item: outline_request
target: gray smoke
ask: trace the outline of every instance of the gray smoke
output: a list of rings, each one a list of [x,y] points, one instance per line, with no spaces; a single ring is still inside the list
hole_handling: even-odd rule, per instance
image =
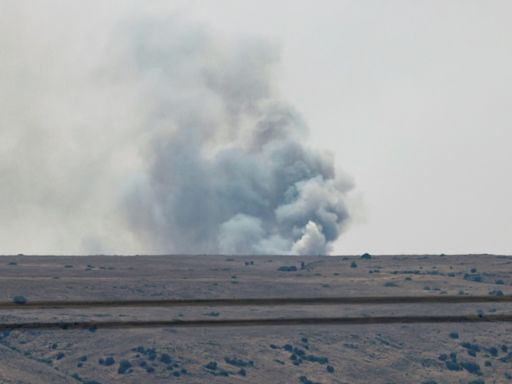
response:
[[[176,25],[157,26],[153,24],[147,30],[137,49],[137,64],[142,73],[153,73],[157,86],[150,95],[155,106],[154,120],[147,125],[158,128],[147,149],[148,168],[147,175],[128,200],[130,222],[138,232],[143,231],[148,241],[159,244],[160,249],[180,253],[277,254],[306,254],[321,255],[329,252],[330,244],[338,238],[349,217],[344,196],[351,187],[350,181],[336,174],[331,156],[306,146],[307,129],[299,114],[278,96],[274,88],[273,69],[278,59],[276,48],[262,41],[245,40],[223,45],[204,32],[188,30]]]
[[[207,28],[184,21],[182,17],[146,17],[134,12],[121,14],[99,4],[78,8],[63,1],[59,2],[4,3],[0,5],[0,163],[0,247],[3,252],[52,253],[153,253],[326,254],[345,227],[349,218],[345,200],[352,182],[336,170],[332,156],[307,146],[307,128],[299,113],[284,101],[276,89],[279,51],[273,44],[257,39],[219,38]]]

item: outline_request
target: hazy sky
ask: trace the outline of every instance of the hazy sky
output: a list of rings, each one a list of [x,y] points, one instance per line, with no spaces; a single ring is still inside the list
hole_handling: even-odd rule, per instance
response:
[[[0,177],[0,215],[0,252],[61,253],[94,249],[130,253],[149,251],[129,232],[114,229],[121,226],[112,185],[123,184],[127,178],[136,179],[141,166],[136,144],[145,140],[138,127],[144,123],[149,103],[141,107],[135,91],[147,90],[147,77],[142,86],[132,77],[132,69],[113,70],[121,63],[109,64],[106,71],[97,71],[97,58],[112,50],[111,57],[123,57],[124,48],[103,39],[143,13],[157,19],[168,15],[202,25],[222,40],[261,36],[280,54],[272,79],[278,94],[300,112],[310,131],[308,144],[333,152],[337,166],[352,178],[354,187],[345,199],[353,218],[334,245],[332,253],[512,253],[512,73],[512,4],[508,1],[410,1],[274,0],[150,1],[75,2],[47,1],[18,2],[0,0]],[[127,142],[112,157],[106,142]],[[65,133],[68,126],[81,126],[79,137]],[[107,134],[98,127],[109,122],[114,128]],[[95,82],[91,83],[83,73],[94,73]],[[36,136],[30,124],[42,125]],[[90,190],[84,190],[84,180],[91,180]],[[23,142],[27,151],[12,143]]]
[[[239,1],[195,2],[192,13],[228,34],[246,32],[271,36],[283,46],[282,90],[304,115],[310,126],[313,141],[335,153],[338,164],[353,176],[364,210],[358,213],[358,220],[337,243],[336,250],[341,253],[358,253],[364,251],[379,253],[452,253],[481,252],[512,253],[512,25],[509,20],[512,4],[508,1],[273,1],[251,2]]]

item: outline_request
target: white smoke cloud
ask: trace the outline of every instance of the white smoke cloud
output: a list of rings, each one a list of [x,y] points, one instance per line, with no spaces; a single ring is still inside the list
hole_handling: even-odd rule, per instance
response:
[[[205,27],[194,25],[177,16],[159,17],[124,15],[115,19],[99,17],[94,26],[69,23],[59,26],[49,25],[48,10],[32,14],[30,27],[22,30],[7,20],[23,18],[17,6],[2,6],[0,19],[0,48],[10,60],[0,62],[0,175],[3,181],[0,191],[0,238],[6,251],[71,253],[98,252],[285,254],[327,254],[332,242],[339,237],[349,218],[345,201],[352,182],[334,168],[333,159],[326,153],[307,147],[307,128],[299,113],[289,106],[277,92],[275,69],[279,61],[279,50],[268,42],[250,38],[220,39]]]
[[[312,221],[309,221],[305,227],[301,238],[295,242],[292,248],[292,253],[299,255],[321,255],[327,253],[328,249],[326,239],[319,225]]]

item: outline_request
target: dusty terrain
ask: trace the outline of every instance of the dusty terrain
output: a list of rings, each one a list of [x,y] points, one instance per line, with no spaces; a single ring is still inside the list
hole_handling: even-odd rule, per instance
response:
[[[348,318],[446,316],[458,315],[484,319],[488,316],[512,315],[512,303],[505,301],[466,303],[430,303],[333,305],[223,305],[113,306],[64,308],[50,307],[29,307],[35,303],[53,301],[61,302],[148,300],[349,297],[474,297],[505,298],[512,293],[512,257],[480,255],[440,256],[325,257],[237,257],[215,256],[125,257],[101,256],[81,257],[3,256],[0,262],[0,383],[255,383],[512,383],[512,322],[434,322],[374,324],[314,324],[186,327],[166,326],[103,327],[102,323],[169,321],[218,321],[238,319]],[[9,326],[35,322],[61,324],[68,322],[95,323],[90,327],[67,328],[9,329]]]

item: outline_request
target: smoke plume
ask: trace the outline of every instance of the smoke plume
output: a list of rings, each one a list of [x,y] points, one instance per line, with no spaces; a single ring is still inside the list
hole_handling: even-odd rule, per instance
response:
[[[27,252],[105,252],[267,254],[327,254],[350,220],[345,198],[352,185],[351,180],[335,169],[333,156],[307,146],[308,128],[298,112],[285,102],[276,89],[276,68],[279,64],[279,49],[267,41],[248,38],[219,38],[205,27],[192,24],[177,16],[155,18],[131,17],[124,20],[98,17],[93,30],[84,24],[52,25],[44,10],[22,32],[8,17],[20,18],[19,8],[6,6],[0,18],[0,48],[12,59],[0,63],[1,133],[0,174],[4,183],[0,188],[2,241],[10,251],[27,249],[26,232],[33,237]]]

